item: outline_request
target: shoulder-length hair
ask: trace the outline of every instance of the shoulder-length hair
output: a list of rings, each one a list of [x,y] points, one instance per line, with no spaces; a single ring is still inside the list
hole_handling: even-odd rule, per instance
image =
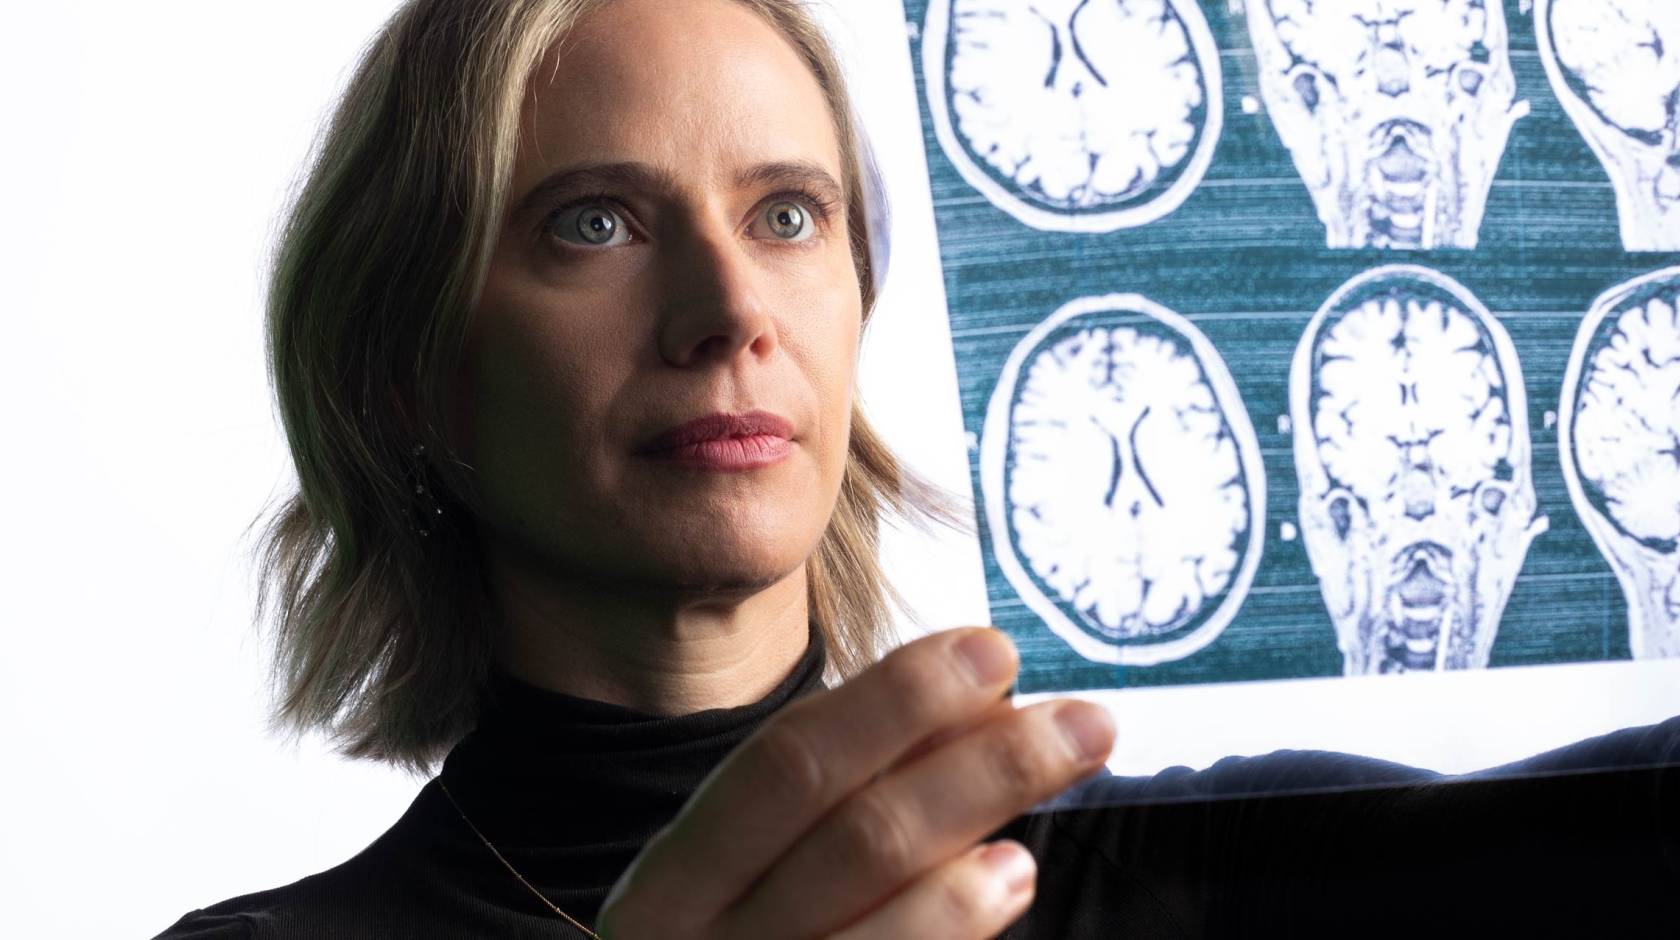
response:
[[[524,96],[535,65],[582,17],[609,0],[409,0],[371,40],[314,149],[312,161],[283,222],[270,276],[265,317],[269,372],[299,489],[265,514],[257,553],[259,623],[273,614],[270,731],[324,731],[343,756],[384,761],[422,775],[475,725],[492,664],[490,617],[471,519],[478,509],[469,466],[450,450],[445,434],[447,393],[507,206]],[[836,508],[806,569],[811,619],[826,646],[833,677],[844,678],[869,665],[886,643],[894,592],[878,561],[878,527],[885,514],[966,527],[959,502],[901,467],[854,403],[847,460]],[[834,50],[798,0],[736,0],[759,12],[800,53],[826,95],[840,142],[850,240],[866,324],[876,295],[870,230],[857,127]],[[432,515],[434,497],[446,511]]]

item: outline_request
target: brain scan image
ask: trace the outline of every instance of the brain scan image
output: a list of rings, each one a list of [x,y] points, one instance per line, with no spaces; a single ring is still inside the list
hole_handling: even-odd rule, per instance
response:
[[[941,146],[963,178],[999,208],[1035,229],[1101,233],[1148,223],[1177,208],[1202,179],[1221,129],[1221,76],[1218,51],[1196,0],[931,0],[922,41],[923,68],[932,122]]]
[[[1265,479],[1255,434],[1227,367],[1200,331],[1177,314],[1138,295],[1108,295],[1071,301],[1030,332],[1010,354],[985,416],[980,455],[981,489],[998,567],[1026,605],[1077,652],[1093,662],[1146,666],[1181,659],[1213,641],[1235,615],[1247,593],[1261,553],[1265,513]]]
[[[1542,62],[1557,97],[1607,171],[1615,191],[1623,245],[1627,251],[1680,250],[1680,4],[1670,0],[1538,0],[1534,8],[1535,29]]]
[[[1533,491],[1526,395],[1516,354],[1504,329],[1464,286],[1429,268],[1394,264],[1365,272],[1336,291],[1312,319],[1294,354],[1289,383],[1295,461],[1300,486],[1299,531],[1335,628],[1347,675],[1485,667],[1506,602],[1532,540],[1547,528]]]
[[[1517,100],[1502,2],[1491,0],[1247,0],[1247,22],[1258,61],[1260,93],[1275,130],[1289,151],[1325,227],[1328,248],[1475,248],[1490,187],[1514,122],[1529,112],[1527,102]]]
[[[1559,420],[1560,459],[1572,502],[1590,535],[1615,572],[1628,604],[1630,651],[1634,658],[1680,657],[1680,314],[1680,268],[1669,268],[1613,288],[1595,302],[1578,333],[1566,371]]]

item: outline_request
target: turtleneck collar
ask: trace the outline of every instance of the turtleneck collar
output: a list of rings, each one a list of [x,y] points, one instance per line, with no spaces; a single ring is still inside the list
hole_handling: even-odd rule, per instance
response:
[[[447,755],[440,776],[481,831],[518,866],[517,855],[532,863],[568,859],[587,868],[621,859],[625,865],[639,846],[670,821],[714,767],[774,713],[798,697],[821,689],[826,659],[820,637],[813,631],[810,644],[788,676],[761,700],[741,707],[712,709],[671,718],[539,688],[498,669],[493,673],[479,725]]]

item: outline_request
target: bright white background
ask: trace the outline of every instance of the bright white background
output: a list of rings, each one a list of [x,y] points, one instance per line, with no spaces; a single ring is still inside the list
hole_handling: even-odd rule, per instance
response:
[[[0,163],[0,391],[0,729],[3,733],[0,936],[148,937],[198,905],[295,880],[350,857],[396,820],[422,783],[374,765],[342,763],[314,741],[294,750],[262,737],[264,652],[255,643],[245,527],[291,477],[270,406],[261,349],[260,306],[271,227],[319,125],[362,44],[396,5],[392,0],[296,0],[283,4],[97,2],[16,5],[0,35],[0,99],[8,126]],[[1111,766],[1128,773],[1283,747],[1333,747],[1453,771],[1488,765],[1624,725],[1648,723],[1680,710],[1680,662],[1658,666],[1611,664],[1411,678],[1405,683],[1324,681],[1158,690],[1101,696],[1118,713],[1122,743]],[[829,0],[833,29],[854,68],[854,92],[886,171],[895,210],[893,270],[865,348],[862,385],[871,415],[906,461],[940,484],[967,494],[967,466],[902,8],[897,0]],[[966,538],[894,532],[887,542],[888,565],[923,625],[987,622],[978,545]]]

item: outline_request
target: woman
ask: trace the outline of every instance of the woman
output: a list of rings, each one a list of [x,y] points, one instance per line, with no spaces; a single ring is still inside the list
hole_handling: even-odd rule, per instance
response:
[[[1408,901],[1385,922],[1445,909],[1463,865],[1475,864],[1480,809],[1508,804],[1512,790],[1422,787],[1429,774],[1356,758],[1288,755],[1067,789],[1100,769],[1115,734],[1104,711],[1073,700],[1010,708],[1015,652],[995,630],[949,630],[876,658],[890,592],[875,555],[876,520],[887,510],[951,519],[940,497],[899,469],[855,407],[857,344],[884,260],[844,88],[828,46],[792,0],[412,0],[386,26],[353,79],[285,233],[270,300],[271,367],[301,485],[270,531],[266,604],[278,602],[279,723],[334,732],[345,753],[438,774],[391,829],[349,862],[285,887],[234,898],[184,916],[163,937],[301,936],[922,937],[1169,935],[1276,926],[1278,916],[1329,923],[1397,895]],[[1338,801],[1220,801],[1115,810],[1105,804],[1260,789],[1281,775],[1333,785],[1421,784]],[[1667,877],[1649,811],[1608,832],[1617,875]],[[1388,866],[1358,853],[1361,836],[1388,839]],[[1449,866],[1422,867],[1442,842],[1467,851]],[[1580,843],[1559,836],[1534,858],[1567,858]],[[1422,901],[1398,877],[1427,871]],[[1055,811],[1021,814],[1060,793]]]

